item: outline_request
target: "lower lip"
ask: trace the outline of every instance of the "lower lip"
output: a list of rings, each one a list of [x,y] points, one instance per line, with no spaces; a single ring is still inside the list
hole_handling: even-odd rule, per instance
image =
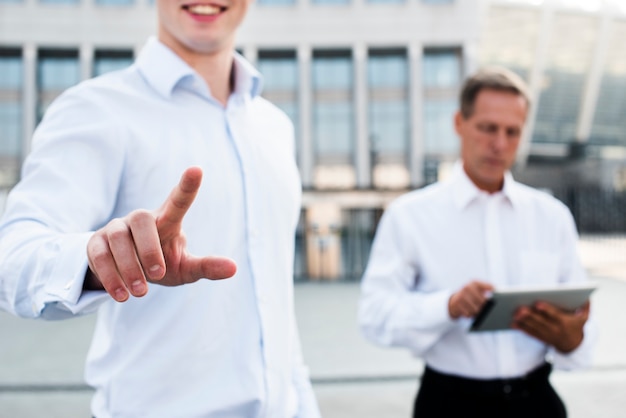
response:
[[[495,167],[499,167],[503,166],[503,163],[499,160],[488,159],[484,161],[490,166]]]
[[[194,20],[198,22],[203,22],[203,23],[216,21],[215,20],[221,15],[221,12],[218,13],[214,15],[204,15],[194,14],[187,10],[185,10],[188,16],[189,16]]]

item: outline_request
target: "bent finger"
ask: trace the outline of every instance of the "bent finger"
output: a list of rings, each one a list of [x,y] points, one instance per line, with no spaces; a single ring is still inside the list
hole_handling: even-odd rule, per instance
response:
[[[136,211],[129,215],[128,220],[128,224],[131,232],[136,253],[144,273],[150,280],[158,280],[164,277],[165,271],[165,261],[156,223],[154,216],[149,211]]]
[[[107,227],[107,234],[108,244],[117,270],[127,289],[135,296],[139,297],[147,294],[147,283],[137,256],[132,234],[128,225],[120,220],[113,220]]]
[[[115,262],[107,241],[102,235],[97,234],[90,239],[87,246],[87,251],[89,266],[92,272],[101,283],[105,290],[118,302],[123,302],[127,300],[129,296],[126,286],[115,266]]]

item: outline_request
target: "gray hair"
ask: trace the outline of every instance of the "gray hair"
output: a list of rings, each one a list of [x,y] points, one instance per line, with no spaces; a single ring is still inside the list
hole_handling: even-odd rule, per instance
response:
[[[475,102],[479,92],[485,89],[510,92],[523,97],[528,107],[530,106],[530,97],[527,86],[522,78],[512,71],[500,66],[484,67],[467,79],[463,85],[460,96],[460,110],[463,117],[467,119],[473,114]]]

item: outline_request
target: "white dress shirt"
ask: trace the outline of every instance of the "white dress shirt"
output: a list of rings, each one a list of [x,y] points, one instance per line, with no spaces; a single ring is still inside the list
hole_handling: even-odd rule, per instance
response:
[[[454,320],[449,316],[448,303],[450,296],[472,280],[491,282],[497,290],[519,286],[545,286],[586,281],[586,275],[577,255],[577,234],[571,214],[563,204],[549,195],[518,183],[507,173],[502,192],[491,194],[479,190],[466,175],[461,165],[457,163],[449,180],[408,193],[391,203],[381,219],[363,280],[359,316],[361,329],[367,338],[380,345],[408,347],[415,356],[422,357],[429,366],[440,372],[474,378],[506,378],[522,376],[548,359],[557,367],[567,369],[590,365],[594,332],[591,320],[586,324],[584,342],[570,354],[562,354],[536,339],[516,330],[493,332],[468,333],[471,319],[465,318]]]
[[[259,96],[261,76],[240,56],[235,55],[236,87],[225,108],[213,99],[204,80],[163,44],[151,38],[134,65],[125,70],[87,81],[67,91],[52,105],[34,135],[32,152],[25,163],[21,182],[11,191],[0,227],[0,308],[20,316],[58,319],[98,311],[97,323],[86,366],[86,381],[97,390],[91,405],[97,418],[120,417],[319,417],[319,412],[302,359],[293,306],[293,278],[294,233],[300,211],[301,188],[294,158],[293,126],[284,113]],[[187,167],[196,165],[204,169],[203,184],[183,223],[189,250],[193,255],[219,255],[232,258],[239,268],[234,278],[220,281],[203,280],[179,287],[150,286],[147,296],[116,304],[105,292],[81,290],[87,264],[86,245],[92,231],[138,208],[153,209],[160,207]]]

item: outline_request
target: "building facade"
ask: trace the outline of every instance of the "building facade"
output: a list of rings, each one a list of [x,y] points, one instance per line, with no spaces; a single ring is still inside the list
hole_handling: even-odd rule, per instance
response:
[[[528,131],[516,169],[516,176],[538,187],[555,188],[574,180],[609,188],[626,188],[626,98],[626,40],[626,9],[619,0],[255,0],[239,34],[236,48],[264,74],[264,95],[289,114],[296,128],[296,155],[304,187],[303,211],[297,241],[296,276],[315,278],[359,277],[365,264],[376,223],[386,204],[398,195],[443,177],[457,155],[457,141],[451,125],[459,88],[464,76],[484,64],[505,64],[529,81],[534,99]],[[47,106],[64,89],[84,79],[129,65],[147,38],[156,32],[156,20],[153,0],[0,0],[0,188],[7,190],[18,180],[20,164],[29,150],[30,137]]]

